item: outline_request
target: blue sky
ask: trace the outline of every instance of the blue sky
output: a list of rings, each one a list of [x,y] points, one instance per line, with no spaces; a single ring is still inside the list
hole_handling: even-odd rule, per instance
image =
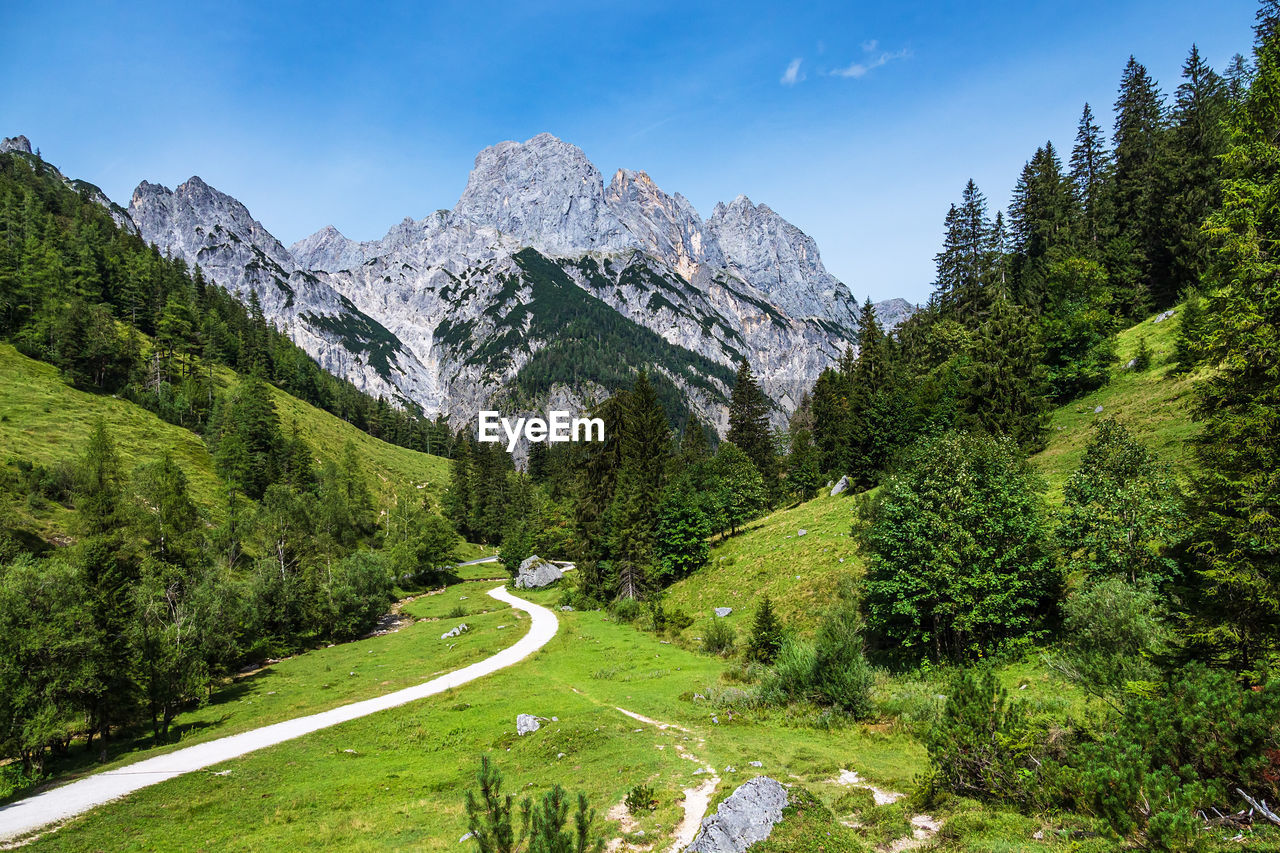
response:
[[[1164,0],[1160,2],[780,3],[744,2],[472,3],[309,3],[125,4],[19,2],[6,8],[0,40],[0,135],[25,134],[68,174],[93,181],[123,204],[142,178],[172,186],[195,174],[238,198],[286,245],[330,223],[357,240],[380,237],[393,223],[454,205],[477,152],[488,144],[547,131],[582,147],[608,180],[617,167],[645,169],[664,190],[685,194],[703,214],[740,193],[769,205],[817,239],[828,268],[860,297],[926,299],[945,210],[972,176],[995,204],[1004,205],[1023,162],[1047,139],[1069,151],[1081,105],[1091,101],[1107,126],[1121,68],[1132,52],[1170,93],[1192,41],[1217,68],[1250,46],[1253,0]]]

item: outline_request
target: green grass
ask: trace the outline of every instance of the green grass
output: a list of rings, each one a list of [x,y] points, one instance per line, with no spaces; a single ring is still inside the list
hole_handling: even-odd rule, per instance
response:
[[[663,597],[666,610],[683,610],[695,619],[695,630],[711,621],[714,608],[726,606],[734,609],[726,621],[745,637],[759,599],[769,595],[780,618],[790,624],[811,627],[817,614],[831,601],[843,577],[861,577],[862,567],[850,535],[855,501],[845,494],[832,498],[825,495],[794,507],[779,510],[753,522],[737,535],[716,542],[712,548],[710,565],[673,585]],[[797,535],[804,528],[806,536]]]
[[[169,452],[187,475],[193,499],[215,519],[221,518],[224,488],[202,439],[190,431],[168,423],[135,404],[116,397],[82,392],[66,384],[53,366],[25,357],[9,344],[0,345],[0,464],[18,458],[49,466],[77,460],[98,417],[105,421],[126,473]],[[435,506],[448,484],[448,460],[386,443],[333,416],[273,387],[272,391],[282,426],[288,431],[295,423],[320,461],[339,459],[348,440],[353,443],[376,501],[384,509],[399,500],[420,502],[428,497]],[[70,514],[55,505],[33,507],[8,495],[3,503],[18,525],[52,541],[64,541],[69,531]],[[217,384],[225,389],[235,382],[235,374],[225,369],[214,372]],[[479,554],[473,549],[466,549],[467,558]]]
[[[1187,462],[1185,442],[1196,434],[1198,427],[1191,419],[1189,409],[1192,387],[1197,375],[1173,377],[1171,363],[1178,321],[1176,316],[1157,324],[1148,319],[1119,333],[1117,343],[1118,361],[1107,384],[1095,392],[1054,410],[1051,414],[1048,447],[1031,459],[1048,481],[1050,502],[1060,503],[1064,485],[1071,472],[1078,466],[1085,446],[1091,437],[1091,426],[1100,418],[1117,415],[1141,442],[1166,462],[1177,465]],[[1151,351],[1152,365],[1145,371],[1137,372],[1123,368],[1134,356],[1143,337]],[[1103,412],[1094,413],[1099,405]]]
[[[256,849],[387,849],[456,850],[466,825],[461,802],[482,753],[489,753],[506,776],[508,791],[538,796],[555,782],[586,793],[601,814],[622,801],[631,786],[642,782],[655,787],[659,807],[638,817],[647,839],[666,836],[680,816],[681,790],[699,783],[695,762],[679,757],[678,746],[719,769],[723,795],[758,772],[803,784],[832,799],[841,792],[807,780],[828,778],[843,766],[886,784],[906,784],[921,767],[921,751],[905,736],[852,725],[828,731],[793,724],[777,713],[729,717],[693,699],[693,693],[718,683],[723,662],[683,650],[593,612],[559,614],[562,629],[546,648],[515,667],[442,695],[321,732],[210,769],[229,775],[193,774],[147,789],[96,811],[35,842],[35,850]],[[413,603],[414,613],[437,612],[478,584],[469,584]],[[521,739],[515,735],[515,716],[528,712],[546,718],[541,731]],[[615,706],[688,728],[663,731],[620,714]],[[254,691],[278,689],[280,664],[254,684]],[[327,670],[310,669],[304,679],[311,685],[333,679]],[[379,640],[350,644],[353,660]],[[530,594],[544,604],[554,604],[556,591]],[[437,637],[448,621],[420,624]],[[514,642],[528,621],[511,631],[503,643]],[[840,849],[869,849],[854,838]],[[600,678],[602,661],[609,664],[610,675]]]

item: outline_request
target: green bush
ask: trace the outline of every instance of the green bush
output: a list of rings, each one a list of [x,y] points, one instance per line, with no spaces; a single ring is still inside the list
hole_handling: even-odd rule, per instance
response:
[[[1123,578],[1113,577],[1088,582],[1065,602],[1064,640],[1061,659],[1050,661],[1054,667],[1095,695],[1117,701],[1127,693],[1142,690],[1159,675],[1153,659],[1166,651],[1172,631],[1160,620],[1162,602],[1148,582],[1136,587]]]
[[[925,657],[935,660],[972,660],[1011,640],[1035,637],[1052,611],[1062,582],[1049,552],[1046,514],[1041,496],[1042,484],[1013,440],[985,435],[953,432],[925,440],[911,448],[870,508],[862,543],[869,556],[864,607],[872,650],[885,659],[912,664]]]
[[[631,598],[620,598],[611,602],[608,609],[615,619],[620,622],[630,623],[638,619],[641,613],[641,605],[639,601]]]
[[[1197,809],[1246,807],[1235,791],[1241,788],[1256,798],[1275,802],[1280,796],[1280,682],[1273,681],[1256,688],[1241,687],[1230,674],[1194,664],[1177,673],[1155,695],[1135,697],[1116,721],[1112,730],[1093,743],[1083,745],[1065,772],[1064,791],[1079,807],[1103,818],[1121,835],[1139,835],[1154,849],[1182,849],[1193,843],[1202,825],[1194,813]]]
[[[708,653],[723,656],[731,655],[736,647],[736,633],[732,627],[722,619],[717,617],[708,626],[704,632],[703,643],[703,649]]]
[[[1027,803],[1036,795],[1038,770],[1042,763],[1032,755],[1037,745],[1024,705],[1011,703],[991,669],[973,670],[962,670],[953,678],[939,720],[925,737],[930,763],[927,791],[943,791],[978,799]]]
[[[856,612],[851,606],[836,605],[825,617],[819,629],[814,648],[814,656],[810,687],[814,699],[859,719],[869,716],[872,710],[871,697],[874,676],[865,656],[863,640]]]
[[[644,811],[652,811],[657,805],[657,801],[653,787],[643,784],[639,784],[630,789],[625,800],[625,804],[629,813],[637,816]]]
[[[520,830],[517,836],[513,818],[513,796],[502,792],[502,775],[492,764],[487,756],[482,756],[476,779],[478,789],[466,791],[465,805],[469,832],[479,853],[598,853],[604,849],[604,842],[594,833],[595,811],[589,808],[585,795],[578,793],[577,808],[572,827],[566,828],[569,812],[568,795],[558,783],[535,805],[529,797],[520,804]]]

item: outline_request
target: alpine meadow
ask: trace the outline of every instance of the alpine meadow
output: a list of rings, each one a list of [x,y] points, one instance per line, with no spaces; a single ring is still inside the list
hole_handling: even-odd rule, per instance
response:
[[[956,80],[918,108],[950,124],[934,160],[895,184],[885,220],[926,207],[928,251],[837,238],[858,200],[823,207],[800,145],[836,145],[835,92],[856,86],[865,137],[897,134],[908,91],[885,80],[928,58],[932,33],[973,40],[988,11],[864,9],[883,31],[921,26],[918,43],[828,35],[753,6],[721,33],[700,8],[598,9],[607,50],[570,14],[504,3],[467,27],[445,23],[476,10],[389,8],[357,39],[345,12],[321,3],[303,24],[248,5],[209,27],[187,10],[155,10],[139,33],[164,33],[164,59],[138,59],[127,25],[78,6],[60,52],[83,52],[51,82],[19,78],[16,69],[56,28],[24,13],[10,40],[0,120],[27,122],[0,143],[0,847],[36,850],[463,850],[481,853],[828,853],[1280,850],[1280,0],[1261,0],[1234,56],[1217,56],[1224,10],[1133,2],[1098,39],[1132,39],[1110,104],[1080,102],[1098,55],[1073,44],[1068,74],[1054,63],[1068,33],[992,34]],[[555,119],[595,150],[654,157],[691,195],[662,190],[648,172],[619,167],[608,181],[582,148],[547,132],[481,149],[452,207],[401,221],[377,239],[352,239],[331,225],[286,245],[230,189],[293,240],[299,220],[349,214],[320,202],[348,191],[353,235],[373,198],[385,213],[427,164],[452,162],[455,141],[542,129]],[[105,68],[131,79],[138,145],[114,154],[117,116],[95,100]],[[1185,24],[1204,27],[1171,85],[1140,60]],[[1039,107],[993,129],[964,111],[1019,88],[1036,88]],[[694,74],[768,53],[784,73],[717,89]],[[754,194],[771,189],[812,233],[745,195],[710,205],[728,171]],[[979,135],[1039,138],[1075,124],[1075,134],[1009,157]],[[128,175],[144,159],[161,175],[208,163],[173,189]],[[926,294],[874,280],[933,263]],[[296,119],[318,97],[333,108],[322,131]],[[939,173],[950,174],[951,205],[923,201]],[[872,191],[880,165],[841,164]],[[1018,78],[1029,50],[1044,73]],[[85,88],[50,94],[73,71]],[[253,125],[270,90],[273,123]]]

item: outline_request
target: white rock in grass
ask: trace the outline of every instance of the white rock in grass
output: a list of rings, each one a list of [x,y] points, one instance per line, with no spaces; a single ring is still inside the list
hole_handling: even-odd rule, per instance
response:
[[[535,732],[540,729],[540,723],[537,717],[526,714],[520,714],[517,718],[517,735],[522,736]]]

